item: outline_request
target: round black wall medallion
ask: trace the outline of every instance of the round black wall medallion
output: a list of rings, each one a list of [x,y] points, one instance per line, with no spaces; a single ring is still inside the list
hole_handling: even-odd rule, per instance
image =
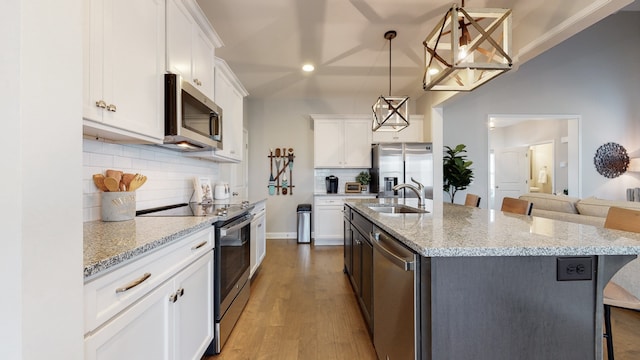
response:
[[[629,162],[629,158],[625,148],[616,143],[610,142],[603,145],[598,148],[594,157],[594,162],[597,172],[608,178],[615,178],[626,172]]]

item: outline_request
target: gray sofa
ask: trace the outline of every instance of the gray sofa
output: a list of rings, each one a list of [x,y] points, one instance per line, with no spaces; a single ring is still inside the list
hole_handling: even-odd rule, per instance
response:
[[[571,222],[596,226],[603,227],[609,208],[613,206],[631,209],[640,211],[640,202],[618,201],[605,200],[592,197],[583,199],[561,195],[556,195],[540,193],[528,193],[519,197],[533,203],[532,216],[542,217]],[[640,257],[625,265],[612,279],[613,281],[626,289],[640,299]]]

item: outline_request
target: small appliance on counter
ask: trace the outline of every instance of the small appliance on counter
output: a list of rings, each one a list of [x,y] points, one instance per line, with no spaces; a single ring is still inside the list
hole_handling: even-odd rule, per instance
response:
[[[358,182],[346,182],[345,185],[345,193],[359,193],[362,191],[362,187],[360,183]]]
[[[330,175],[325,178],[326,185],[326,189],[327,193],[338,193],[338,177],[334,176],[335,175]]]
[[[214,199],[218,200],[225,199],[229,199],[230,194],[230,190],[229,185],[230,184],[221,182],[216,184],[214,188]]]

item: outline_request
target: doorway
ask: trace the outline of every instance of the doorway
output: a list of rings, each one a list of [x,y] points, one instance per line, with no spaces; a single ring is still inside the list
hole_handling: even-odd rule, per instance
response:
[[[554,116],[540,115],[489,115],[489,171],[488,208],[499,209],[504,196],[517,197],[528,192],[536,192],[554,194],[566,194],[579,197],[581,193],[580,166],[581,161],[580,148],[580,117],[575,115]]]

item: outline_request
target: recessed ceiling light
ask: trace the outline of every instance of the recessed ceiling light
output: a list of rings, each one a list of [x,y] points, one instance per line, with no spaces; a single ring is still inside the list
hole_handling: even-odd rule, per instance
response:
[[[305,64],[302,66],[302,70],[306,72],[310,72],[314,71],[315,67],[311,64]]]

